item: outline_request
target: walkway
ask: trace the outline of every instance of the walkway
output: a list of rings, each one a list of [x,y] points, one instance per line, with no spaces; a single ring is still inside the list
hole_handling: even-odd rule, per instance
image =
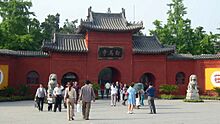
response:
[[[68,122],[66,118],[66,110],[64,109],[60,112],[46,112],[47,106],[46,104],[43,112],[39,112],[35,107],[34,109],[33,101],[8,102],[0,102],[0,123],[3,124],[64,124],[68,123],[83,124],[194,124],[220,124],[220,101],[206,101],[203,103],[186,103],[181,100],[156,100],[157,114],[153,115],[154,114],[148,114],[149,110],[147,106],[143,107],[139,110],[135,109],[134,114],[127,114],[127,107],[123,106],[119,104],[115,107],[109,106],[109,100],[98,100],[94,103],[92,103],[92,108],[91,113],[90,120],[83,120],[81,114],[82,113],[76,113],[75,121]]]

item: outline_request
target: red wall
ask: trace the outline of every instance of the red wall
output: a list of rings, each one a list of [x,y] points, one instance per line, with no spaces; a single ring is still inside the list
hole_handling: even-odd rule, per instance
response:
[[[17,57],[15,72],[15,80],[12,82],[10,82],[14,85],[26,84],[27,80],[27,76],[28,72],[33,71],[34,71],[38,72],[39,76],[39,82],[43,84],[46,88],[47,86],[47,85],[49,74],[49,58],[47,57],[43,58],[45,57],[19,57],[18,59]],[[39,86],[35,84],[30,84],[31,88],[35,89]]]
[[[112,67],[116,69],[120,72],[121,76],[120,81],[124,83],[128,83],[132,81],[132,34],[130,33],[115,33],[97,32],[87,32],[86,39],[88,39],[88,47],[89,51],[87,57],[87,78],[91,80],[93,82],[98,82],[98,77],[101,70],[107,67]],[[98,57],[98,47],[100,46],[119,46],[124,48],[123,58],[119,60],[99,60]]]
[[[167,84],[176,84],[176,74],[179,72],[183,72],[185,75],[185,82],[184,84],[180,84],[178,85],[179,91],[177,94],[179,94],[184,95],[186,92],[189,81],[189,79],[190,75],[194,74],[198,74],[196,73],[195,72],[195,61],[191,60],[167,60],[167,67],[166,74],[167,80]]]
[[[9,66],[9,86],[15,87],[16,88],[20,86],[22,84],[26,84],[27,82],[27,76],[28,72],[33,71],[34,71],[38,72],[39,76],[39,82],[44,84],[44,86],[47,86],[49,71],[49,57],[18,57],[6,56],[2,57],[1,55],[0,60],[0,64],[10,65]],[[38,86],[38,84],[29,84],[30,88],[31,86],[32,91],[36,91],[35,90]]]
[[[157,90],[160,84],[165,84],[166,82],[166,75],[165,77],[166,71],[166,56],[164,55],[134,55],[133,58],[133,73],[134,77],[133,78],[135,82],[140,80],[141,76],[145,73],[149,73],[153,74],[155,78],[155,82],[154,82]]]
[[[8,65],[8,70],[9,68],[8,73],[8,84],[9,86],[13,86],[12,82],[14,82],[16,78],[15,77],[14,75],[16,74],[14,70],[15,70],[16,64],[15,65],[16,61],[16,58],[14,57],[4,56],[0,56],[0,64],[3,65]]]
[[[220,61],[218,60],[198,60],[197,62],[196,60],[195,70],[196,74],[198,77],[198,83],[200,87],[201,92],[204,93],[205,91],[205,69],[208,68],[220,68]]]
[[[66,73],[71,72],[75,73],[78,77],[79,78],[79,82],[82,83],[83,81],[83,80],[87,79],[86,74],[87,76],[87,62],[86,53],[51,53],[50,64],[49,69],[50,67],[50,73],[54,73],[57,74],[58,82],[59,83],[61,83],[62,78]]]

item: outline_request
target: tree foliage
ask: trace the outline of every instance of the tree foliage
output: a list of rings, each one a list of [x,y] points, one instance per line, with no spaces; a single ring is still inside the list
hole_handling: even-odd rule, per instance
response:
[[[16,50],[26,50],[24,49],[31,50],[35,50],[39,48],[39,43],[41,39],[40,39],[34,35],[39,34],[40,34],[39,25],[39,21],[36,20],[38,19],[32,18],[30,17],[35,15],[34,14],[34,13],[29,11],[29,10],[33,3],[29,2],[20,0],[5,0],[0,2],[0,15],[2,19],[2,21],[0,25],[0,35],[2,36],[0,40],[1,44],[1,48],[4,48]]]
[[[60,28],[60,31],[61,33],[72,34],[76,33],[77,28],[76,23],[79,21],[77,19],[73,21],[68,22],[70,21],[67,19],[66,19],[62,28]]]
[[[43,38],[46,40],[50,40],[55,32],[59,32],[59,26],[60,18],[60,14],[57,13],[56,15],[48,15],[44,22],[43,21],[41,25],[43,36]]]
[[[77,20],[71,21],[66,20],[63,27],[59,27],[60,19],[60,14],[52,15],[48,15],[44,22],[40,23],[35,17],[35,14],[29,10],[32,6],[32,2],[28,1],[18,0],[0,0],[0,17],[2,21],[0,23],[0,49],[22,50],[39,50],[41,46],[43,40],[48,40],[50,41],[53,36],[53,33],[57,32],[66,33],[75,33]]]
[[[216,39],[216,35],[212,34],[213,33],[208,34],[202,29],[204,28],[200,26],[193,29],[191,26],[191,20],[189,19],[184,19],[184,17],[187,13],[186,8],[183,3],[183,0],[172,0],[172,4],[168,4],[169,8],[168,13],[167,11],[168,16],[167,23],[163,25],[161,21],[157,20],[156,19],[153,23],[155,26],[155,30],[150,30],[150,33],[157,36],[163,44],[174,45],[176,46],[176,49],[178,53],[182,53],[201,54],[212,54],[217,52],[217,49],[214,49]]]

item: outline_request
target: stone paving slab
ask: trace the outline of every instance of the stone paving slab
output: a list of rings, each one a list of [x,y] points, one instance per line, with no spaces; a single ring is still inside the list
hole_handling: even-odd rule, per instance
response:
[[[82,113],[76,113],[75,121],[67,121],[66,116],[66,109],[62,109],[62,112],[50,112],[46,111],[47,105],[44,106],[44,112],[39,112],[34,106],[34,101],[5,102],[0,102],[0,124],[64,124],[68,123],[83,124],[136,124],[134,123],[143,124],[193,124],[220,124],[220,101],[206,101],[203,103],[186,103],[181,100],[156,100],[157,114],[148,114],[149,112],[148,106],[141,107],[141,109],[135,109],[133,114],[127,114],[127,107],[122,105],[118,102],[116,107],[110,107],[110,100],[98,100],[92,104],[90,120],[83,120],[81,114]]]

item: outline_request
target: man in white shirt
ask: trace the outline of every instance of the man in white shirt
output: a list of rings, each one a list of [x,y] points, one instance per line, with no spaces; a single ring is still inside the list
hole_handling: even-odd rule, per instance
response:
[[[61,108],[62,98],[62,90],[64,89],[63,86],[62,86],[58,83],[56,87],[55,87],[53,91],[53,95],[55,96],[55,103],[54,108],[54,112],[56,112],[58,106],[59,112],[61,112]]]
[[[108,97],[111,86],[109,82],[108,81],[105,85],[106,93],[108,99]]]
[[[43,111],[43,107],[44,99],[46,95],[46,91],[42,84],[40,84],[39,87],[36,92],[35,97],[35,101],[37,98],[37,102],[39,111]]]

